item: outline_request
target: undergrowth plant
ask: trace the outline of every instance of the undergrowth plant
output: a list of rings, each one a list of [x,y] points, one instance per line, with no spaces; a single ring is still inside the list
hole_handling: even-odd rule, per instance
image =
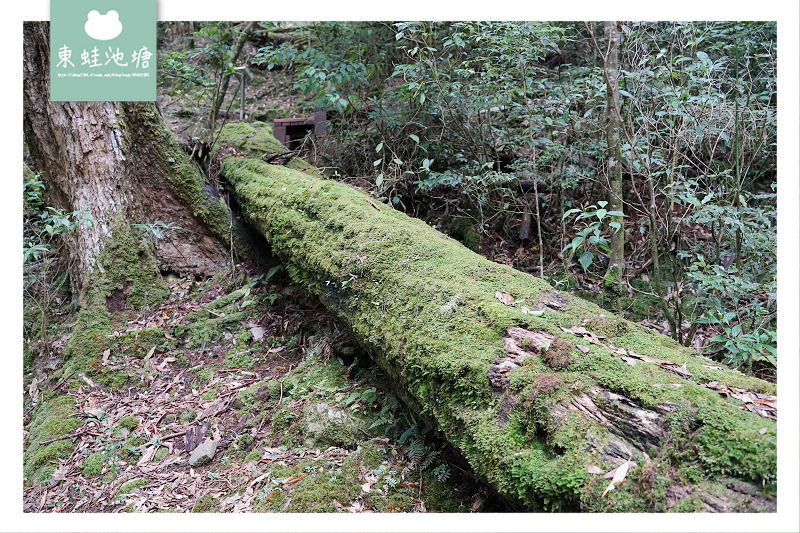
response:
[[[71,212],[47,206],[43,198],[44,185],[37,175],[24,181],[23,190],[24,222],[23,241],[23,282],[25,307],[37,310],[35,319],[26,314],[24,322],[26,342],[36,339],[40,342],[40,350],[45,351],[48,343],[49,317],[53,310],[54,304],[61,303],[68,297],[69,289],[68,277],[64,268],[59,262],[58,253],[62,240],[82,225],[94,226],[95,220],[87,207]]]

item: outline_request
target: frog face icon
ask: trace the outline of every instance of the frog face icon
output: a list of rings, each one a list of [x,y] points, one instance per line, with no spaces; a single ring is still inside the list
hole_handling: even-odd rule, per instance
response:
[[[109,10],[106,15],[101,15],[97,10],[93,10],[88,13],[87,20],[84,26],[84,30],[88,36],[96,40],[107,41],[115,38],[121,34],[123,27],[117,11],[113,10]]]

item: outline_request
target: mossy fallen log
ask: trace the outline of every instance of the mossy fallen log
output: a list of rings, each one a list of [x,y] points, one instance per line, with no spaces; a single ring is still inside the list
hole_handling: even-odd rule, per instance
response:
[[[485,259],[445,235],[355,189],[305,172],[264,163],[259,152],[227,137],[231,146],[218,150],[222,171],[247,221],[264,235],[293,278],[308,288],[352,328],[352,333],[391,377],[406,400],[432,419],[450,442],[461,450],[476,472],[493,484],[500,492],[532,511],[775,511],[777,471],[775,385],[721,367],[660,335],[613,315],[588,302],[553,289],[545,281]],[[606,474],[622,465],[628,475],[609,492]],[[248,139],[270,135],[267,127],[245,129],[238,125]]]

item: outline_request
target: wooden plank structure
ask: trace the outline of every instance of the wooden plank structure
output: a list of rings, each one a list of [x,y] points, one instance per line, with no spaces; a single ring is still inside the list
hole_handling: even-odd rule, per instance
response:
[[[323,137],[326,133],[327,116],[325,111],[316,111],[312,117],[302,118],[275,119],[273,125],[273,135],[283,144],[290,149],[294,149],[300,146],[306,135],[311,132],[318,137]]]

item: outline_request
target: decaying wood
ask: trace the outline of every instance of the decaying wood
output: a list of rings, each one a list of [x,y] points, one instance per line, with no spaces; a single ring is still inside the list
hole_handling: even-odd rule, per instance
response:
[[[717,366],[660,335],[607,313],[594,305],[555,290],[544,281],[484,259],[426,225],[350,187],[300,172],[264,163],[255,150],[243,157],[241,152],[223,158],[222,171],[247,222],[262,233],[294,279],[318,295],[323,303],[351,327],[352,334],[391,378],[402,398],[436,423],[437,427],[500,492],[531,510],[664,511],[677,505],[714,511],[774,510],[776,469],[776,422],[766,415],[775,386]],[[622,464],[631,466],[613,490],[592,472],[610,472]],[[738,389],[751,392],[764,409],[741,410]],[[688,472],[702,472],[703,483],[693,484]]]

